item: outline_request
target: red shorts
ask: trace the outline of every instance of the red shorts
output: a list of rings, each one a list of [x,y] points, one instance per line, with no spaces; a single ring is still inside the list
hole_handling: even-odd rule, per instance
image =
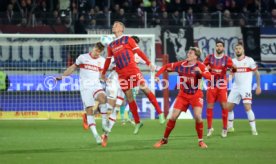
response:
[[[212,88],[208,88],[207,91],[207,103],[215,103],[216,101],[221,102],[227,102],[227,89],[220,89],[216,87]]]
[[[135,74],[127,75],[119,75],[119,81],[121,88],[124,92],[137,86],[140,86],[141,84],[145,84],[145,78],[144,80],[142,73],[140,71]]]
[[[180,91],[176,98],[176,101],[173,108],[176,109],[178,109],[182,111],[186,112],[190,104],[193,107],[191,108],[197,107],[201,107],[202,109],[203,105],[203,94],[201,90],[198,90],[195,94],[191,95],[187,94],[182,91]]]

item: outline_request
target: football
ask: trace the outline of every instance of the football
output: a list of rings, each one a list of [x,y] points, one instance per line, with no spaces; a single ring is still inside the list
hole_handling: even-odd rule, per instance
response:
[[[112,42],[113,40],[111,36],[102,36],[100,39],[101,43],[105,46],[106,46]]]

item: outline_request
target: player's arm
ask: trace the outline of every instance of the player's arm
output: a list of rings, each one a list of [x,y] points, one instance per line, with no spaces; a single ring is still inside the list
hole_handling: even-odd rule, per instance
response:
[[[129,39],[129,44],[131,47],[134,54],[136,53],[140,58],[141,56],[141,59],[145,61],[145,63],[149,66],[152,71],[156,70],[155,69],[154,65],[152,65],[150,61],[147,57],[141,50],[138,46],[134,39],[131,37]]]
[[[260,95],[261,94],[261,90],[260,81],[261,81],[260,74],[257,68],[254,72],[256,77],[257,87],[255,93],[256,95]]]
[[[210,81],[211,78],[211,74],[208,70],[206,66],[203,64],[199,64],[199,66],[194,69],[199,72],[200,75],[201,73],[202,77],[204,77],[205,79],[209,79]]]
[[[108,50],[107,48],[108,52],[108,55],[105,61],[103,69],[101,73],[101,79],[103,80],[107,79],[105,77],[105,75],[110,65],[112,57],[112,51],[110,47],[108,45]]]
[[[62,78],[70,75],[77,69],[77,65],[75,64],[72,65],[65,70],[61,76],[56,77],[56,80],[62,80]]]
[[[230,67],[231,72],[233,72],[233,73],[237,71],[237,69],[236,64],[235,66],[231,58],[229,57],[228,56],[227,63],[228,64],[226,64],[229,69]]]
[[[256,95],[260,95],[261,93],[260,78],[260,74],[258,70],[258,67],[254,60],[251,58],[252,59],[248,61],[250,61],[250,67],[251,69],[254,73],[256,77],[257,87],[255,93]]]
[[[159,78],[158,77],[163,73],[166,71],[171,72],[174,70],[175,70],[176,67],[180,65],[181,65],[182,62],[177,62],[173,63],[169,63],[161,67],[155,75],[155,80],[158,81],[159,81]]]

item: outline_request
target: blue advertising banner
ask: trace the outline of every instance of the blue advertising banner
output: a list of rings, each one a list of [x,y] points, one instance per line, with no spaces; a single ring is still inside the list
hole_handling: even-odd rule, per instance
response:
[[[9,76],[11,82],[10,86],[9,91],[79,91],[79,76],[77,75],[73,75],[65,78],[61,81],[56,82],[54,78],[54,77],[58,75],[9,75]],[[261,75],[261,88],[264,90],[276,90],[276,75],[270,74],[264,74],[266,75]],[[175,90],[177,87],[177,79],[178,81],[177,75],[170,75],[169,78],[169,90]],[[155,86],[155,90],[161,90],[164,86],[160,83],[156,83]],[[256,80],[254,76],[253,81],[252,89],[256,89]],[[151,76],[148,75],[144,76],[148,83],[150,82],[150,77]],[[206,85],[203,86],[206,87]]]

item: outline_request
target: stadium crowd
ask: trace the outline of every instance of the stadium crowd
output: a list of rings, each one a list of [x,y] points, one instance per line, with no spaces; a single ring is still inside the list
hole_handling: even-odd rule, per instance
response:
[[[108,28],[114,21],[119,20],[129,27],[145,27],[145,22],[147,27],[154,27],[159,25],[164,26],[204,26],[215,27],[219,26],[218,20],[220,20],[220,26],[224,27],[235,26],[271,26],[276,27],[276,0],[69,0],[1,0],[0,14],[0,24],[9,24],[19,26],[59,25],[63,25],[67,27],[70,33],[86,33],[86,28],[96,29],[101,28]]]

